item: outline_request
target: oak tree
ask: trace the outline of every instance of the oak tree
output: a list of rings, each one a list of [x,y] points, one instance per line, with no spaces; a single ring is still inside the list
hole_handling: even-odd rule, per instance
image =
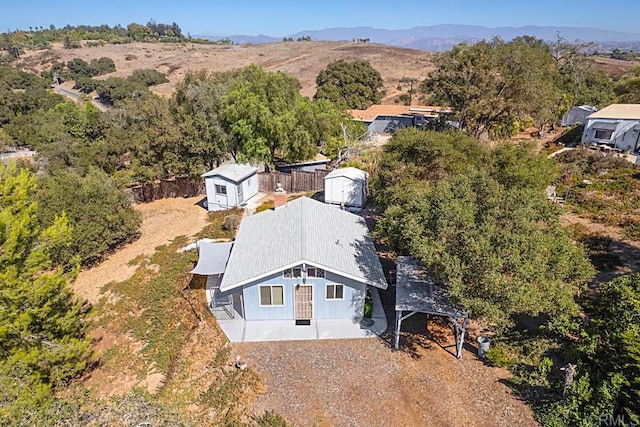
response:
[[[382,97],[381,89],[383,85],[383,80],[379,72],[373,68],[368,61],[354,61],[338,60],[327,65],[325,69],[321,70],[316,79],[317,88],[314,99],[326,99],[349,109],[367,109],[370,105],[379,103]]]

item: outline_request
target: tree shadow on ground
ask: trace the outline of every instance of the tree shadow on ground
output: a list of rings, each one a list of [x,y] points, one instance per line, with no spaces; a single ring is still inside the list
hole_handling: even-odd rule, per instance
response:
[[[503,384],[513,391],[513,395],[523,402],[524,402],[534,410],[534,412],[538,412],[538,409],[546,406],[551,403],[556,402],[561,399],[561,395],[550,391],[549,387],[542,385],[536,385],[525,382],[519,382],[511,378],[504,378],[497,381]]]
[[[590,289],[597,290],[597,283],[606,282],[623,275],[640,272],[640,247],[639,247],[628,242],[600,235],[591,235],[586,243],[589,249],[590,254],[590,258],[597,271],[596,276],[590,285]]]
[[[578,223],[574,229],[575,239],[585,246],[590,259],[596,270],[596,274],[593,279],[589,284],[591,291],[597,292],[599,283],[606,282],[611,280],[619,276],[637,272],[640,272],[640,242],[632,242],[624,240],[618,234],[612,235],[598,230],[594,231],[587,226]],[[598,223],[593,226],[601,227]]]

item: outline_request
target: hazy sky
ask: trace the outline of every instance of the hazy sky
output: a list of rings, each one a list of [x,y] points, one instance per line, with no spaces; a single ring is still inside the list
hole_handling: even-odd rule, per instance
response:
[[[146,23],[151,19],[165,23],[177,22],[185,34],[189,32],[193,35],[258,35],[283,36],[306,30],[314,30],[332,27],[370,26],[380,28],[399,29],[438,24],[470,24],[490,27],[536,25],[588,27],[635,33],[640,33],[640,0],[609,0],[605,2],[590,0],[422,0],[415,1],[349,0],[270,0],[198,1],[132,0],[1,0],[0,13],[0,30],[4,31],[53,24],[57,26],[84,24],[95,25],[104,24],[125,26],[130,22]]]

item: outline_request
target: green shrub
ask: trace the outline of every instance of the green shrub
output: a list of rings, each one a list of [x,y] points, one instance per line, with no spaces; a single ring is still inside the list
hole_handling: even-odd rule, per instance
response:
[[[514,361],[509,357],[503,348],[494,345],[487,351],[486,356],[487,361],[491,366],[498,367],[508,367],[512,365]]]
[[[357,160],[349,160],[340,164],[339,168],[354,167],[363,170],[365,169],[363,163]]]
[[[95,90],[99,83],[95,80],[89,77],[83,76],[79,76],[75,78],[75,79],[73,88],[87,94]]]
[[[148,89],[143,83],[117,77],[110,77],[99,82],[95,89],[102,101],[109,104],[113,104],[120,101],[143,98],[151,94]]]
[[[56,216],[65,212],[72,228],[72,238],[69,246],[57,252],[57,256],[63,261],[79,255],[84,265],[92,264],[114,248],[137,237],[141,221],[141,215],[133,209],[127,195],[115,183],[110,177],[100,170],[93,170],[83,177],[71,172],[60,171],[51,176],[43,177],[40,182],[40,189],[38,193],[38,203],[39,215],[45,225],[51,224]]]
[[[273,209],[275,205],[273,200],[270,200],[263,202],[261,205],[256,208],[255,213],[257,213],[272,209]]]
[[[102,57],[98,59],[92,59],[89,65],[90,70],[94,76],[102,75],[114,72],[116,71],[115,62],[110,58],[106,57]]]
[[[169,82],[165,75],[153,69],[142,69],[133,71],[132,75],[127,78],[127,80],[140,83],[146,86],[151,86],[159,84]]]
[[[367,291],[367,295],[365,299],[364,308],[364,312],[363,314],[364,318],[370,318],[372,317],[373,307],[372,299],[370,291]]]
[[[0,162],[0,260],[2,297],[0,325],[0,425],[16,425],[24,415],[39,407],[51,398],[56,388],[64,385],[85,370],[92,356],[91,341],[85,337],[85,325],[86,315],[67,282],[75,275],[65,274],[63,264],[56,261],[58,251],[66,247],[71,237],[71,230],[65,215],[56,216],[49,224],[44,225],[38,214],[36,198],[36,176],[26,168],[20,168],[11,162],[7,168]],[[70,270],[76,272],[77,263],[70,263]]]
[[[290,425],[285,418],[273,411],[266,411],[263,415],[254,417],[254,421],[256,422],[259,427],[286,427]]]

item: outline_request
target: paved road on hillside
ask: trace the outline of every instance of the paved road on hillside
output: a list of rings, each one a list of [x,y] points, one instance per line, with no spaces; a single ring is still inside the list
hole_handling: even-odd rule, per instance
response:
[[[79,102],[82,94],[80,92],[69,89],[64,88],[58,85],[54,86],[54,92],[58,93],[71,99],[75,101],[75,102]],[[104,112],[108,110],[107,106],[97,101],[92,99],[91,102],[100,111]]]

